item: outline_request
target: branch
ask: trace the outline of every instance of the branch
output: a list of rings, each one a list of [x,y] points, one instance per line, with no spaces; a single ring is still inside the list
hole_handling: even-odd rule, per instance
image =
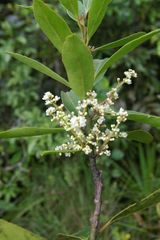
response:
[[[97,239],[97,235],[99,227],[99,222],[100,218],[101,210],[102,186],[103,188],[102,179],[102,173],[97,167],[96,161],[96,157],[93,155],[91,156],[90,157],[90,166],[93,178],[95,190],[94,200],[95,208],[93,215],[91,217],[91,227],[90,236],[90,240],[95,240]]]

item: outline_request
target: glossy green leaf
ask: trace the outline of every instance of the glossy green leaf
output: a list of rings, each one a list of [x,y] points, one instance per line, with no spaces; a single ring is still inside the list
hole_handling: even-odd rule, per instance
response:
[[[52,150],[48,150],[46,151],[41,152],[41,155],[42,157],[50,155],[55,155],[61,153],[65,154],[66,153],[75,153],[80,151],[74,150],[65,150],[67,151],[63,150],[65,151]]]
[[[85,240],[83,239],[82,238],[70,235],[58,234],[57,238],[55,239],[58,240]]]
[[[139,33],[130,34],[132,35],[123,38],[116,41],[114,41],[112,42],[96,48],[95,47],[94,51],[102,51],[106,50],[120,47],[135,39],[136,39],[146,34],[144,33],[146,32],[137,32]]]
[[[98,1],[96,0],[92,0],[92,1],[88,17],[88,41],[91,38],[96,31],[99,26],[101,23],[105,15],[108,4],[113,0],[102,0]]]
[[[105,63],[108,58],[104,58],[106,59],[94,59],[94,63],[95,75],[96,76],[101,68],[105,65]],[[103,79],[104,75],[104,73],[103,73],[97,77],[94,82],[94,86],[95,85]]]
[[[11,52],[8,52],[10,55],[19,61],[40,72],[44,74],[61,83],[68,87],[69,87],[69,82],[66,81],[66,80],[56,73],[41,63],[35,60],[20,54],[15,53]]]
[[[17,138],[26,137],[30,137],[44,135],[56,133],[61,132],[65,131],[64,130],[63,128],[38,128],[28,127],[25,127],[21,128],[14,128],[10,130],[0,132],[0,139]]]
[[[76,107],[78,104],[79,99],[75,93],[71,90],[72,91],[67,92],[63,92],[62,90],[61,94],[61,98],[64,105],[66,109],[70,112],[78,113],[77,112]]]
[[[62,50],[63,44],[67,36],[68,36],[71,34],[71,30],[69,28],[67,24],[62,17],[55,12],[55,11],[42,1],[40,0],[34,0],[33,3],[33,9],[35,18],[39,25],[42,30],[49,39],[53,44],[59,51],[60,53]]]
[[[112,65],[123,57],[130,52],[143,43],[151,38],[151,37],[160,32],[160,29],[156,29],[158,30],[153,31],[142,36],[132,41],[131,41],[122,47],[109,58],[107,59],[105,64],[103,66],[98,72],[96,76],[96,78],[101,75],[105,73],[111,65]]]
[[[146,143],[147,144],[153,141],[153,137],[152,136],[149,132],[142,130],[136,130],[132,131],[129,131],[128,134],[128,139],[143,143]]]
[[[160,202],[160,190],[157,190],[143,199],[134,204],[130,205],[123,210],[121,211],[110,219],[100,230],[100,233],[103,233],[108,227],[110,225],[115,222],[120,220],[120,219],[132,214],[136,212],[144,209],[156,204]]]
[[[78,15],[78,0],[60,0],[61,4],[67,9],[75,16],[77,17]]]
[[[0,240],[45,240],[45,239],[34,234],[29,231],[25,230],[25,229],[20,227],[16,225],[0,219]]]
[[[159,128],[160,128],[160,117],[156,116],[143,113],[134,111],[128,111],[128,118],[126,119],[133,121],[141,123],[148,124],[154,127]]]
[[[90,51],[88,48],[81,40],[77,35],[73,34],[67,38],[64,44],[62,52],[62,59],[66,69],[71,89],[81,98],[84,98],[87,92],[92,89],[94,80],[94,69],[92,56]]]

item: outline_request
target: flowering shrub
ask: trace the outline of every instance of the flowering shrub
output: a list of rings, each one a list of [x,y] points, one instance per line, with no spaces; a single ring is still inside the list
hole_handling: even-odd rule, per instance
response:
[[[118,92],[123,84],[132,84],[131,78],[138,75],[131,69],[125,72],[125,76],[122,80],[118,78],[117,85],[108,92],[104,101],[99,102],[97,98],[97,93],[93,90],[95,85],[102,80],[109,67],[144,42],[160,32],[160,28],[149,33],[140,32],[99,47],[90,46],[90,41],[102,21],[106,10],[111,0],[105,0],[101,1],[93,0],[85,0],[81,1],[75,0],[59,0],[68,15],[76,22],[79,29],[79,33],[73,33],[69,26],[61,16],[53,9],[41,0],[33,0],[33,5],[27,8],[33,11],[36,20],[42,30],[61,55],[68,79],[61,76],[41,63],[28,57],[15,53],[9,53],[11,56],[66,86],[70,91],[61,94],[63,104],[59,104],[60,97],[48,92],[44,95],[43,99],[48,107],[46,115],[51,117],[51,121],[57,121],[61,128],[36,128],[30,127],[13,129],[6,131],[0,132],[0,138],[6,138],[25,137],[57,133],[57,132],[66,131],[70,140],[53,150],[45,152],[41,155],[52,154],[64,154],[68,157],[74,152],[81,151],[88,156],[90,167],[92,173],[95,190],[94,200],[95,208],[90,220],[91,225],[90,230],[85,237],[59,235],[56,239],[63,240],[79,240],[95,240],[102,237],[105,230],[114,222],[136,211],[138,211],[160,201],[160,189],[153,193],[138,203],[133,204],[111,218],[101,228],[100,220],[103,184],[102,171],[97,168],[97,158],[102,155],[110,156],[109,144],[119,137],[123,137],[145,143],[150,143],[153,139],[150,133],[143,130],[136,130],[125,133],[120,128],[121,123],[127,120],[149,124],[154,127],[160,127],[160,118],[158,117],[131,111],[126,111],[121,107],[117,112],[114,107],[115,102],[118,98]],[[1,230],[0,237],[7,236],[8,240],[16,239],[19,240],[29,239],[34,240],[42,238],[34,236],[24,230],[2,220],[0,223]],[[95,56],[98,51],[108,50],[114,48],[119,48],[115,53],[108,58],[104,59],[96,59]]]
[[[77,114],[73,112],[67,113],[64,108],[64,104],[58,105],[59,97],[54,95],[49,92],[45,92],[43,99],[45,101],[45,105],[50,106],[46,111],[46,115],[51,117],[51,121],[57,121],[60,126],[64,128],[66,132],[69,132],[70,141],[55,148],[56,152],[58,150],[60,157],[64,152],[66,157],[71,157],[71,152],[82,151],[87,155],[94,152],[98,156],[105,155],[110,156],[109,143],[120,137],[127,138],[127,132],[121,132],[120,128],[120,124],[127,120],[128,113],[121,107],[117,113],[113,108],[114,104],[119,97],[118,92],[123,84],[132,84],[131,77],[137,78],[137,75],[134,70],[129,69],[129,71],[124,72],[125,76],[122,81],[117,77],[117,86],[110,91],[106,94],[107,98],[103,102],[99,103],[97,99],[97,95],[95,91],[91,91],[86,93],[86,99],[79,101],[76,108]],[[116,118],[114,124],[112,123],[109,127],[108,121],[105,117],[109,118],[112,117]]]

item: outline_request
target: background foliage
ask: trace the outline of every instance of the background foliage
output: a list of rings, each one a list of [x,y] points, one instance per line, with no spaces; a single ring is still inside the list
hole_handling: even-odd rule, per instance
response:
[[[54,157],[43,159],[39,157],[39,152],[58,144],[63,139],[63,135],[57,134],[54,138],[50,136],[31,139],[0,141],[0,216],[21,225],[50,239],[54,239],[55,234],[59,232],[76,232],[81,228],[89,226],[89,216],[92,208],[91,204],[93,195],[91,180],[87,165],[87,158],[84,162],[83,156],[76,155],[70,160]],[[50,126],[50,121],[45,117],[43,104],[41,98],[45,91],[50,90],[58,95],[62,89],[62,86],[13,59],[4,52],[12,51],[24,54],[39,60],[60,74],[64,75],[64,69],[58,54],[36,25],[30,10],[18,7],[12,0],[12,3],[0,4],[0,116],[0,128],[5,129],[17,126]],[[128,203],[142,198],[159,187],[160,179],[160,174],[158,170],[160,166],[160,155],[159,134],[153,131],[155,136],[154,145],[146,146],[134,143],[120,141],[115,144],[111,159],[102,158],[99,164],[104,173],[104,199],[102,220],[122,208]],[[131,67],[137,71],[139,76],[133,87],[123,90],[120,104],[129,109],[160,115],[159,101],[160,97],[159,63],[160,49],[160,42],[157,36],[112,67],[105,78],[97,87],[101,98],[114,82],[117,76],[122,76],[123,71]],[[130,1],[114,0],[110,7],[104,20],[98,32],[92,40],[92,45],[97,46],[115,40],[135,32],[153,30],[160,26],[159,11],[160,1],[146,0],[136,0]],[[113,226],[106,235],[107,239],[120,240],[135,239],[160,239],[159,227],[160,209],[159,203],[156,208],[151,208],[143,214],[137,214],[121,223]],[[64,11],[59,6],[58,1],[49,1],[58,6],[59,11]],[[20,4],[29,4],[31,1],[14,1]],[[106,52],[102,57],[107,57],[110,52]],[[70,22],[71,27],[75,28],[74,23]],[[148,125],[143,127],[148,129]]]

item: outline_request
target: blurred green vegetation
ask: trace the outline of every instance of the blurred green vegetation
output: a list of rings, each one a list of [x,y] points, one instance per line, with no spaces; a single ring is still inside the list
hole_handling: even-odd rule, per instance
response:
[[[71,233],[84,229],[88,230],[90,214],[92,210],[93,188],[87,160],[83,155],[76,155],[70,159],[56,157],[40,158],[39,151],[50,149],[63,141],[63,135],[58,134],[55,136],[39,137],[31,139],[0,141],[0,216],[23,226],[52,240],[58,232]],[[5,52],[10,51],[19,52],[39,60],[60,74],[66,76],[58,54],[36,25],[30,10],[19,7],[15,4],[0,4],[0,117],[0,128],[5,129],[18,126],[51,126],[50,122],[45,116],[45,109],[41,100],[43,93],[49,90],[58,95],[62,89],[61,85],[11,58]],[[104,186],[102,214],[102,221],[131,202],[136,201],[158,188],[160,184],[160,153],[159,134],[152,129],[155,139],[153,145],[143,146],[132,142],[120,141],[115,143],[111,159],[101,158],[99,163],[104,175]],[[135,69],[139,76],[133,86],[123,90],[120,104],[129,109],[160,115],[160,83],[159,74],[160,42],[158,35],[149,42],[140,47],[111,68],[106,77],[96,88],[100,92],[99,96],[102,98],[107,90],[114,82],[117,76],[122,76],[124,70],[131,68]],[[92,41],[92,45],[97,46],[120,38],[134,32],[143,31],[149,31],[160,26],[159,10],[160,0],[136,0],[130,1],[114,0],[110,7],[100,28]],[[108,230],[104,239],[123,240],[136,240],[151,239],[158,240],[160,236],[159,228],[160,214],[159,205],[136,215],[115,225]],[[107,57],[112,52],[108,51],[102,54],[98,54],[97,57]],[[27,0],[19,1],[15,3],[24,4],[30,4]],[[55,4],[64,15],[56,0],[49,3]],[[70,22],[72,29],[75,25]],[[143,127],[149,129],[148,125]]]

